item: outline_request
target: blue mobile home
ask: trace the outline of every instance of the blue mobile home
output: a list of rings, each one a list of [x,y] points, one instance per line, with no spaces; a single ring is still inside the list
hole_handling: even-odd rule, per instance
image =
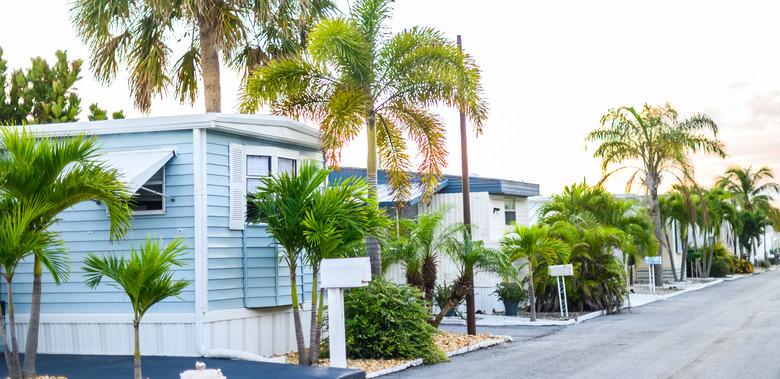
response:
[[[318,131],[291,119],[275,116],[205,114],[198,115],[45,125],[28,127],[40,136],[61,137],[84,133],[98,136],[105,162],[120,172],[128,189],[137,195],[131,229],[124,240],[109,241],[109,223],[105,207],[95,202],[84,202],[64,212],[56,226],[66,244],[72,263],[72,272],[68,281],[58,287],[44,274],[39,352],[44,353],[106,354],[130,354],[132,350],[131,308],[123,294],[106,284],[93,291],[84,286],[81,260],[87,253],[126,252],[149,236],[167,240],[182,236],[188,249],[187,266],[176,271],[177,276],[192,281],[180,298],[168,300],[156,306],[145,318],[141,329],[142,353],[152,355],[204,355],[258,359],[294,349],[288,269],[277,258],[277,248],[263,225],[247,224],[244,219],[247,189],[254,188],[262,176],[295,169],[302,160],[322,161]],[[31,262],[25,262],[17,275],[14,287],[20,345],[24,347],[32,285]],[[306,300],[310,294],[310,276],[301,271],[301,290]],[[3,299],[8,290],[1,287]]]

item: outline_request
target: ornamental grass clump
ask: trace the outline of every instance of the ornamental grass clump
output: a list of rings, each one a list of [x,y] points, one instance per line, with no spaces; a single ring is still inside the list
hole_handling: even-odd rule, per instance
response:
[[[368,287],[347,291],[345,296],[346,336],[347,354],[350,359],[388,359],[392,358],[411,359],[422,358],[425,364],[439,363],[447,360],[446,356],[434,343],[433,336],[437,329],[428,323],[429,317],[429,310],[419,289],[406,285],[398,285],[382,280],[373,280]]]

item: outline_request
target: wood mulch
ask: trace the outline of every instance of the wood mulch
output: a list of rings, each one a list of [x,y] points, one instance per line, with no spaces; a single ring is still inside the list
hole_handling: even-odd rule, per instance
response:
[[[433,337],[435,345],[445,352],[453,352],[463,348],[477,344],[483,341],[498,338],[489,334],[480,334],[472,336],[465,334],[442,331],[438,331]],[[347,359],[347,367],[364,370],[368,373],[379,371],[401,365],[412,361],[408,359]],[[298,364],[298,358],[296,352],[285,353],[286,363],[291,364]],[[329,359],[321,359],[319,364],[325,367],[329,365]]]

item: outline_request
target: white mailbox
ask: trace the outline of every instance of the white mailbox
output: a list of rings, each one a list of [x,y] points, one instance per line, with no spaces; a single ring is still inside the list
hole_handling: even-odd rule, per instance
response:
[[[328,259],[321,260],[321,288],[351,288],[367,286],[371,279],[371,270],[369,258],[365,257],[360,257],[356,258]]]
[[[344,308],[344,289],[368,286],[371,279],[371,270],[369,258],[365,257],[357,258],[329,259],[322,260],[320,271],[320,286],[328,291],[328,315],[330,366],[346,368],[346,361],[345,321]]]

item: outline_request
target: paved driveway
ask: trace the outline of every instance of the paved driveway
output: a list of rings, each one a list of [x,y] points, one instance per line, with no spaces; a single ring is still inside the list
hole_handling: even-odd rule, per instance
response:
[[[736,280],[640,307],[615,315],[606,316],[569,327],[519,327],[483,328],[479,330],[515,336],[515,342],[453,358],[450,363],[411,369],[388,377],[393,378],[653,378],[780,378],[780,272],[773,271]]]

